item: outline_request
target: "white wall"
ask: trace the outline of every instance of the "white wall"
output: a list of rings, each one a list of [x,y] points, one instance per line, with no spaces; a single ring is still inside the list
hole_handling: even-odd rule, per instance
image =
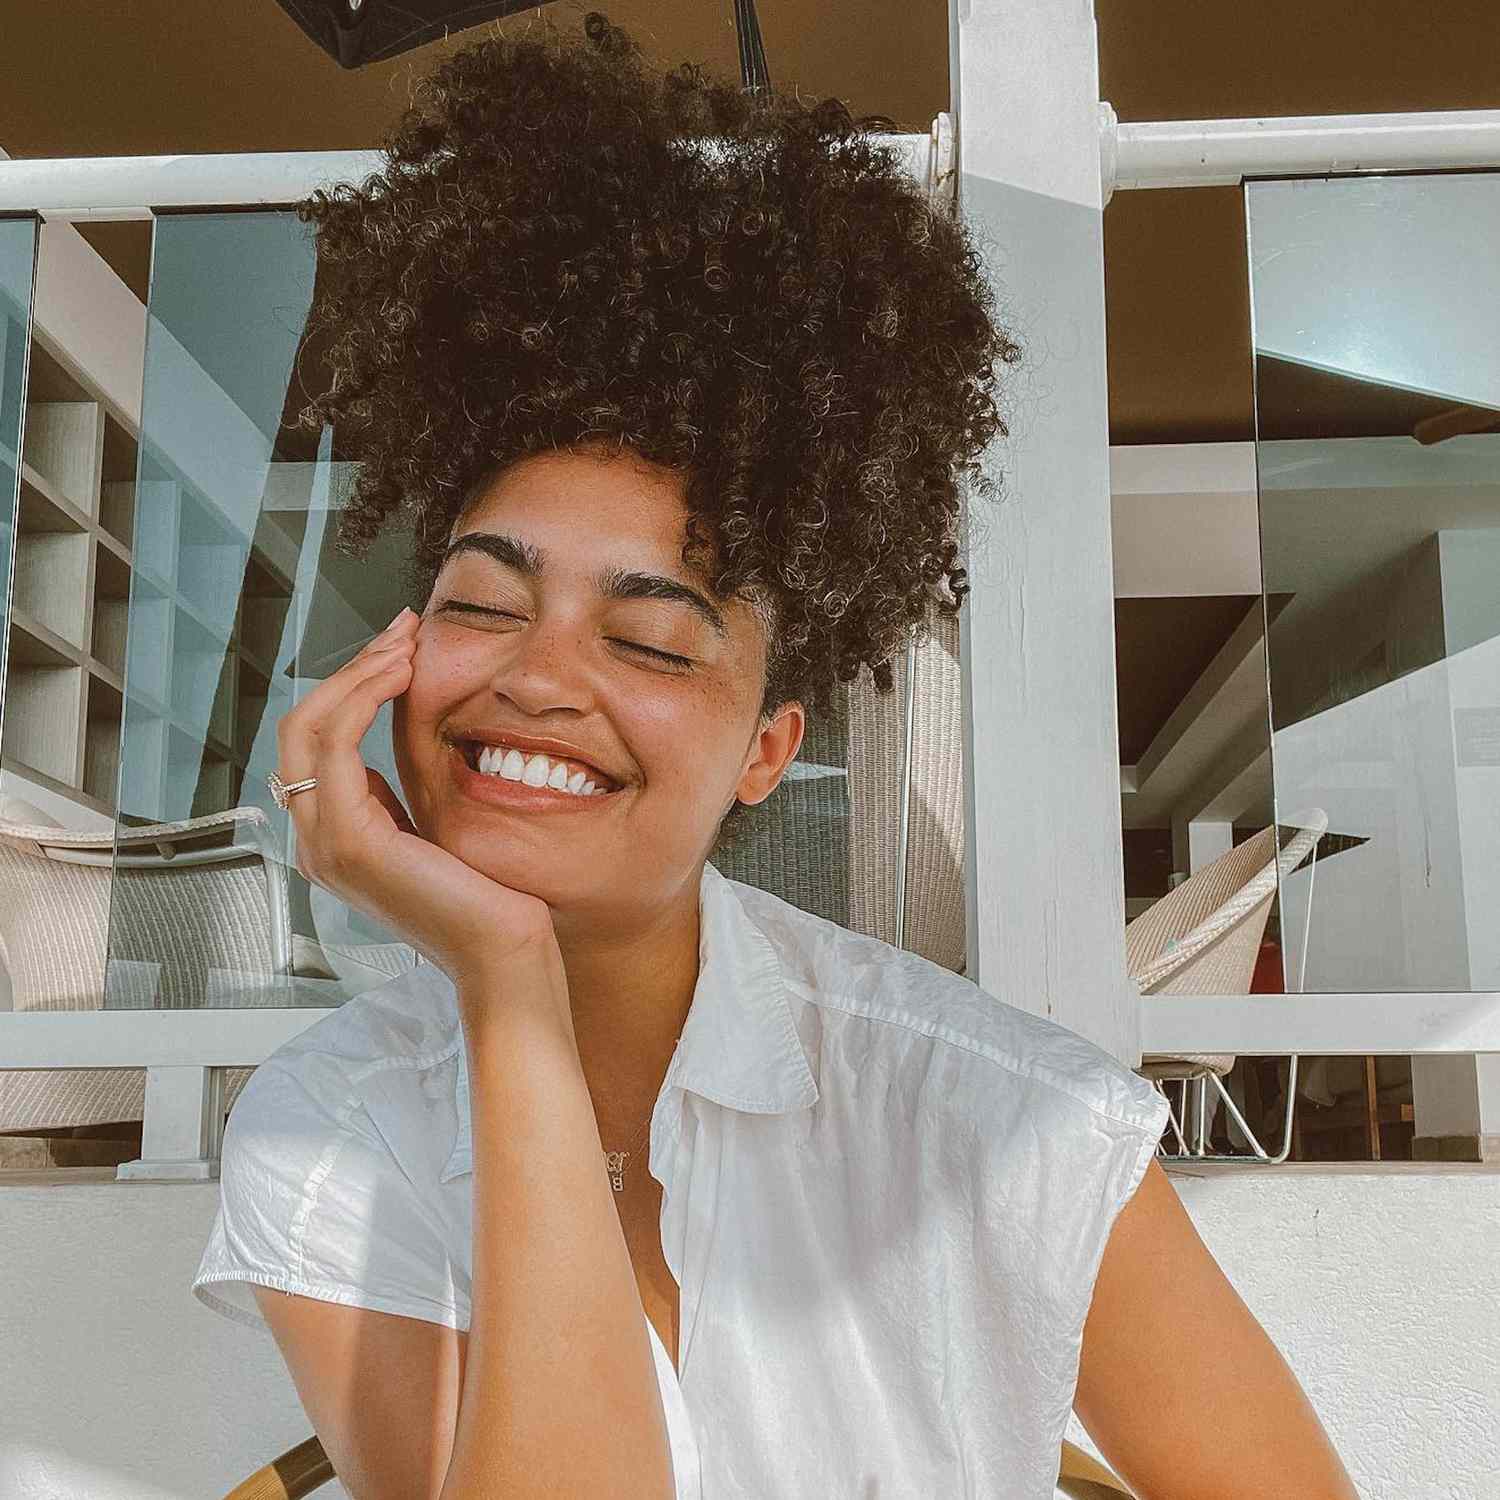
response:
[[[259,1467],[312,1433],[272,1338],[238,1327],[199,1305],[188,1289],[214,1216],[218,1184],[96,1184],[0,1188],[0,1431],[0,1495],[7,1500],[214,1500]],[[319,1500],[348,1500],[336,1482],[318,1491]]]
[[[1175,1171],[1172,1178],[1203,1239],[1294,1370],[1353,1477],[1363,1500],[1489,1500],[1500,1472],[1500,1172],[1494,1165],[1391,1163]],[[1169,1332],[1161,1339],[1161,1357],[1171,1359],[1177,1344]],[[1222,1379],[1234,1383],[1236,1373],[1226,1364]],[[1089,1446],[1075,1421],[1073,1439]]]
[[[0,1263],[6,1295],[0,1306],[0,1494],[8,1500],[215,1500],[247,1474],[312,1432],[270,1337],[231,1324],[198,1304],[188,1289],[216,1207],[216,1184],[94,1184],[48,1187],[0,1186]],[[1500,1465],[1500,1170],[1479,1166],[1387,1166],[1376,1168],[1288,1167],[1174,1179],[1204,1238],[1295,1369],[1356,1478],[1363,1500],[1472,1500],[1491,1493]],[[318,1491],[319,1500],[346,1500],[337,1483]],[[1166,1332],[1160,1354],[1171,1359],[1177,1345]]]

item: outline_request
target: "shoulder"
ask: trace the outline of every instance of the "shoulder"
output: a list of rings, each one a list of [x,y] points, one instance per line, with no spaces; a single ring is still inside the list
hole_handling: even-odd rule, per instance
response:
[[[221,1153],[219,1211],[193,1287],[204,1303],[255,1327],[262,1321],[249,1289],[256,1283],[317,1298],[461,1325],[464,1289],[455,1271],[457,1232],[440,1211],[436,1185],[443,1156],[451,1148],[454,1120],[451,1076],[427,1076],[451,1063],[461,1042],[456,1010],[449,1015],[442,986],[421,965],[347,1001],[276,1050],[255,1070],[227,1117]]]
[[[346,1176],[356,1169],[418,1178],[437,1177],[434,1159],[451,1146],[454,1073],[462,1035],[448,977],[431,965],[420,965],[350,999],[274,1050],[253,1072],[227,1116],[221,1151],[221,1178],[226,1198],[277,1177],[288,1195],[314,1197],[332,1173]]]
[[[909,1053],[918,1048],[943,1051],[978,1088],[963,1095],[1000,1100],[1023,1088],[1033,1105],[1090,1129],[1089,1119],[1109,1122],[1126,1134],[1158,1138],[1165,1123],[1167,1104],[1151,1084],[1097,1045],[1072,1030],[1008,1002],[939,964],[801,909],[762,889],[732,882],[746,912],[778,949],[787,990],[795,1002],[815,1012],[814,1027],[823,1034],[860,1030],[862,1045],[890,1054]]]
[[[415,1075],[452,1057],[462,1040],[450,980],[437,968],[425,963],[406,970],[374,988],[357,994],[271,1052],[250,1078],[230,1114],[231,1123],[243,1108],[248,1118],[274,1097],[279,1108],[300,1100],[299,1113],[331,1122],[347,1115],[391,1075]]]

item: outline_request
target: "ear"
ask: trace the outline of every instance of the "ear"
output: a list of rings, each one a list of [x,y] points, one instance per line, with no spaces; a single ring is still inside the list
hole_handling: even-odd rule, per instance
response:
[[[736,790],[737,800],[749,804],[759,804],[773,792],[800,748],[805,732],[805,714],[800,702],[792,700],[781,705],[770,719],[758,730]]]

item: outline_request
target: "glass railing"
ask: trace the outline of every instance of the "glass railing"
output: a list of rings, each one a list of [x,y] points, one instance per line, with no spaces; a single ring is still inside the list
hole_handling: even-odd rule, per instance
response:
[[[276,765],[276,724],[281,715],[377,632],[401,604],[388,540],[357,562],[333,547],[337,494],[347,465],[333,460],[331,430],[313,435],[295,425],[305,394],[297,362],[314,288],[316,259],[311,235],[290,211],[160,213],[155,221],[133,525],[123,715],[119,753],[119,834],[112,887],[107,1006],[150,1008],[334,1004],[412,964],[416,954],[400,939],[295,870],[294,824],[270,797],[264,778]],[[365,760],[396,785],[386,704],[360,746]]]
[[[15,557],[18,523],[20,454],[37,226],[35,217],[0,218],[0,578],[8,582],[0,597],[0,734],[4,727],[12,589],[9,585]],[[4,777],[0,770],[0,796],[4,791]]]
[[[1268,663],[1274,728],[1273,767],[1278,814],[1312,806],[1326,810],[1329,830],[1316,862],[1287,878],[1281,893],[1289,986],[1315,991],[1489,991],[1500,989],[1500,519],[1500,268],[1493,251],[1500,228],[1500,174],[1475,173],[1253,183],[1248,187],[1264,586],[1270,608]]]

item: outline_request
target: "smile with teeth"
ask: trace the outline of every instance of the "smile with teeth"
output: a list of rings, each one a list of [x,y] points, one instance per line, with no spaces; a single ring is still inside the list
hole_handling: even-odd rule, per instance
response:
[[[553,790],[579,796],[603,795],[616,789],[612,785],[593,778],[593,774],[577,765],[539,753],[525,754],[512,747],[483,745],[470,741],[461,746],[470,767],[483,774],[492,775],[538,788],[545,786]]]

